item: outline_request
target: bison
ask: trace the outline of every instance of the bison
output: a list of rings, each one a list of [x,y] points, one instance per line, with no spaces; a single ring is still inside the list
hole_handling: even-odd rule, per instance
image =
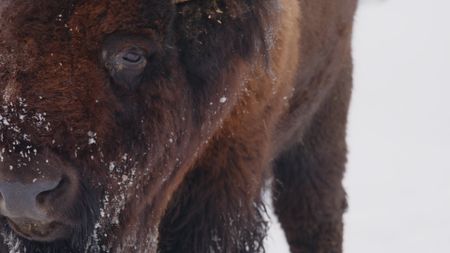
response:
[[[151,253],[262,252],[267,222],[262,195],[264,189],[272,186],[275,211],[285,232],[292,252],[342,252],[343,213],[346,208],[346,196],[341,182],[346,161],[345,125],[352,83],[351,34],[356,0],[86,0],[0,0],[0,227],[3,252],[147,252]]]

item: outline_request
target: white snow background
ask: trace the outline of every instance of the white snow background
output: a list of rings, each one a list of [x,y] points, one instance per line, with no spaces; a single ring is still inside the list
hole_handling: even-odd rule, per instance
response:
[[[354,76],[354,90],[349,122],[348,139],[350,152],[345,183],[349,199],[349,209],[345,216],[345,235],[344,248],[346,253],[450,253],[450,0],[394,0],[382,1],[368,0],[361,3],[355,19],[354,52],[355,71]],[[281,228],[276,222],[276,218],[272,216],[273,223],[266,243],[267,253],[289,253]]]

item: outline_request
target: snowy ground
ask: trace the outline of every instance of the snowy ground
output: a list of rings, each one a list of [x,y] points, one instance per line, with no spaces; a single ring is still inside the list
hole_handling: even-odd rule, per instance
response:
[[[346,215],[345,252],[350,253],[424,253],[450,253],[450,47],[450,0],[400,0],[378,1],[372,0],[361,5],[356,18],[354,42],[355,72],[355,85],[350,117],[349,136],[350,156],[345,184],[349,195],[350,208]],[[285,253],[289,252],[277,223],[272,227],[267,243],[267,253]]]

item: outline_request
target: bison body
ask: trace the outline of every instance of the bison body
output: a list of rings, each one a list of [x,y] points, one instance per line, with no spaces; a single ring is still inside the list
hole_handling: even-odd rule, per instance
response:
[[[266,228],[261,192],[272,179],[275,211],[285,231],[292,252],[342,252],[342,215],[346,207],[345,193],[341,183],[346,159],[345,126],[351,87],[352,64],[350,43],[355,0],[190,0],[186,1],[154,0],[33,0],[0,0],[0,224],[4,252],[196,252],[261,252]]]

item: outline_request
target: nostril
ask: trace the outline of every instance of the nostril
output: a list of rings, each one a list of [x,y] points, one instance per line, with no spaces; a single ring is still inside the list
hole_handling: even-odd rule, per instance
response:
[[[64,189],[68,186],[70,180],[66,177],[62,177],[59,181],[60,182],[55,183],[52,188],[50,188],[37,194],[36,199],[37,203],[41,205],[42,205],[49,201],[49,200],[57,198],[64,193]]]
[[[35,220],[45,220],[48,210],[56,204],[55,197],[60,196],[64,193],[65,186],[69,179],[59,176],[53,178],[45,177],[33,179],[34,180],[25,183],[14,181],[0,181],[0,191],[1,195],[0,208],[0,215],[13,219],[18,218],[27,218]]]

